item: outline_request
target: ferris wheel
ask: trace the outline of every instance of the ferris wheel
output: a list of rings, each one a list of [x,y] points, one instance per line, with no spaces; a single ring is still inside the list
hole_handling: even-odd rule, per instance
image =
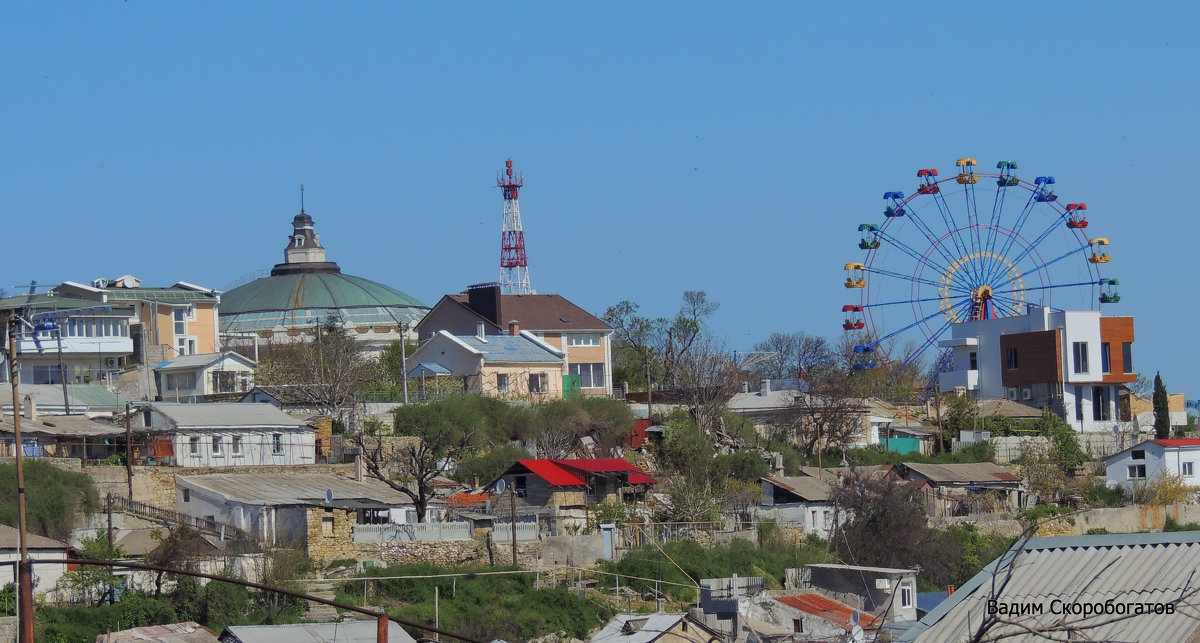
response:
[[[996,173],[976,173],[977,160],[965,157],[956,162],[956,174],[942,179],[935,168],[918,170],[916,191],[908,197],[901,191],[886,191],[882,221],[858,224],[859,248],[866,253],[862,260],[845,264],[845,288],[858,293],[859,302],[843,305],[843,329],[855,335],[853,368],[863,370],[886,364],[894,370],[909,368],[945,370],[950,350],[938,352],[938,340],[948,337],[953,324],[1023,315],[1031,304],[1057,310],[1097,310],[1101,304],[1119,302],[1118,280],[1101,276],[1100,269],[1111,260],[1106,237],[1089,237],[1086,203],[1063,203],[1055,193],[1056,182],[1052,176],[1039,176],[1030,181],[1017,178],[1015,161],[999,161]]]

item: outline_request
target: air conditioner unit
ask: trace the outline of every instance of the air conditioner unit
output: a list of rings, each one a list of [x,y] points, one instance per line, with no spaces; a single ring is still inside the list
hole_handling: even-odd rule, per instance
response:
[[[878,590],[891,591],[891,579],[885,578],[876,578],[875,583],[876,589]]]
[[[1032,400],[1033,396],[1031,388],[1026,387],[1022,391],[1022,400]]]
[[[1018,389],[1014,387],[1008,387],[1006,393],[1007,391],[1007,398],[1010,400],[1017,400],[1018,393]]]

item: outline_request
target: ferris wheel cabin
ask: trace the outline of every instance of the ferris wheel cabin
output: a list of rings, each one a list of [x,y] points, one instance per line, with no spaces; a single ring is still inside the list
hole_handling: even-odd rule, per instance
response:
[[[1071,203],[1066,206],[1066,211],[1068,215],[1066,226],[1072,229],[1084,229],[1088,226],[1088,222],[1083,212],[1087,210],[1087,203]]]

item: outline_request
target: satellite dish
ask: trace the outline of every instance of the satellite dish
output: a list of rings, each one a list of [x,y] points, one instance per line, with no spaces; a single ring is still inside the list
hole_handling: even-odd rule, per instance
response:
[[[850,615],[849,619],[851,624],[855,626],[859,624],[861,617],[860,612],[856,610],[853,610]]]
[[[325,493],[325,503],[328,504],[332,503],[334,498],[334,493],[332,488],[328,488]]]
[[[506,487],[506,483],[504,479],[501,479],[496,482],[495,487],[496,493],[500,494],[504,493]]]
[[[857,625],[854,625],[851,631],[851,640],[857,643],[861,643],[864,639],[864,629]]]

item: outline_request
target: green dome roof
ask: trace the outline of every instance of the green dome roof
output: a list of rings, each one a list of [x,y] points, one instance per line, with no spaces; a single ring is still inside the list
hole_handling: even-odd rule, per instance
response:
[[[331,315],[338,315],[349,325],[394,325],[415,323],[428,311],[428,307],[409,295],[374,281],[337,272],[271,275],[251,282],[221,294],[220,323],[222,332],[237,332],[313,326]]]

